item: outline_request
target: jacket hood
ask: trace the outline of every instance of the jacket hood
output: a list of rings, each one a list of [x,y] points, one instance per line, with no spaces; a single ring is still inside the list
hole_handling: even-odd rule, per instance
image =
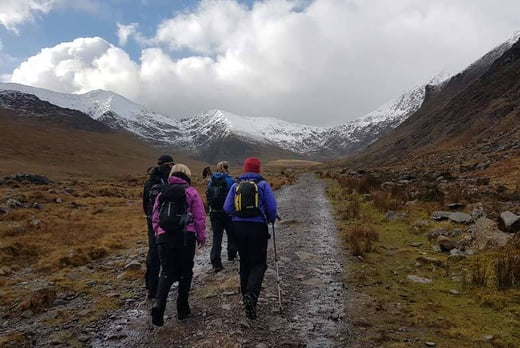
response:
[[[248,172],[241,174],[239,177],[240,180],[264,180],[264,178],[258,173],[251,172]]]
[[[168,179],[168,183],[171,184],[189,184],[187,185],[191,184],[186,180],[182,178],[175,176],[170,176]]]
[[[158,179],[161,178],[165,181],[168,177],[170,172],[170,168],[169,167],[161,166],[154,166],[156,167],[152,167],[148,170],[148,174],[152,177],[154,177]]]
[[[214,177],[217,179],[226,178],[224,177],[228,177],[230,176],[226,173],[216,172],[218,173],[214,173],[213,176]]]

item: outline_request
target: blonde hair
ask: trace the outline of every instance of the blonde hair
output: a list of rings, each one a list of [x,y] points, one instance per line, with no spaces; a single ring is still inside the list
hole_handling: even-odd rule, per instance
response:
[[[182,173],[188,176],[189,177],[191,177],[191,172],[189,168],[186,165],[182,164],[175,164],[171,169],[169,176],[172,176],[173,173],[178,172]]]
[[[217,164],[217,172],[226,173],[230,174],[229,173],[229,163],[226,161],[222,161],[218,163]]]

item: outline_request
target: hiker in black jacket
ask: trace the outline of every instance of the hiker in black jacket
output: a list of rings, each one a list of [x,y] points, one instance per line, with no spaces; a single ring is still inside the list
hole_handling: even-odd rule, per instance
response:
[[[174,164],[173,158],[169,155],[161,155],[157,161],[157,166],[150,167],[148,170],[148,178],[144,185],[143,194],[143,210],[147,217],[148,239],[148,251],[146,261],[146,271],[145,276],[146,288],[148,291],[148,298],[155,298],[157,290],[160,270],[160,263],[155,233],[152,226],[152,220],[153,206],[157,195],[161,190],[163,184],[167,183],[170,171]]]

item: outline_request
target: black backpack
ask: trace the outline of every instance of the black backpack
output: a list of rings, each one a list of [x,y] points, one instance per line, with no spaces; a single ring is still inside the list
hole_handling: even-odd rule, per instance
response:
[[[169,185],[164,185],[161,191],[161,194],[159,198],[159,225],[166,233],[176,233],[185,231],[186,225],[192,221],[191,214],[188,213],[188,206],[186,196],[186,188],[190,186],[183,184],[173,184]]]
[[[260,179],[258,180],[247,180],[241,181],[237,184],[235,188],[234,205],[235,211],[233,215],[241,217],[255,217],[263,214],[259,207],[259,195],[258,182],[264,179]]]
[[[151,216],[153,212],[153,208],[157,195],[161,192],[164,185],[161,178],[161,182],[152,184],[150,183],[151,185],[148,192],[148,196],[147,213],[148,216]]]
[[[207,194],[206,198],[208,203],[212,210],[218,211],[222,211],[225,200],[229,189],[227,185],[226,177],[223,176],[219,178],[213,176],[208,186]]]
[[[155,203],[157,195],[161,192],[163,186],[167,184],[168,173],[169,175],[168,169],[164,169],[159,167],[152,167],[148,169],[148,179],[145,184],[145,188],[144,193],[147,195],[144,198],[146,204],[145,208],[147,216],[151,217],[153,213],[153,207]]]

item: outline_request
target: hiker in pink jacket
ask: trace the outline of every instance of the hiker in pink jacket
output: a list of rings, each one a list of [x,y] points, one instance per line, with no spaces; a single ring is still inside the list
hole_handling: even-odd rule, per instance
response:
[[[156,297],[156,302],[151,311],[153,325],[161,326],[165,323],[163,319],[167,299],[170,288],[175,281],[179,281],[177,304],[177,315],[179,320],[185,319],[190,313],[188,298],[193,276],[193,270],[196,245],[203,246],[206,240],[205,229],[205,219],[206,215],[203,203],[197,190],[191,186],[191,172],[188,167],[182,164],[175,164],[172,168],[168,180],[168,184],[163,187],[154,204],[152,220],[152,224],[157,237],[157,242],[161,267],[161,272]]]

